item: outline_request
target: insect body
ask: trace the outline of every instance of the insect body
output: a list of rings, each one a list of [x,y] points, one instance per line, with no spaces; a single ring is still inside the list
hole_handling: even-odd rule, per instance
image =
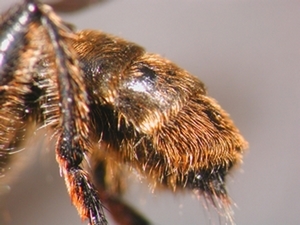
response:
[[[124,168],[135,170],[148,179],[153,187],[158,186],[173,190],[188,189],[196,191],[215,204],[221,204],[225,211],[229,209],[230,201],[225,190],[225,176],[232,167],[241,162],[246,143],[229,117],[213,99],[207,96],[204,84],[186,71],[158,55],[147,53],[142,47],[114,36],[99,31],[87,30],[75,32],[57,16],[48,6],[32,0],[28,0],[4,14],[1,19],[0,38],[0,134],[0,170],[3,174],[10,160],[9,156],[22,142],[28,126],[33,123],[51,128],[57,138],[56,157],[70,196],[82,219],[88,219],[91,224],[107,224],[103,210],[103,204],[107,204],[116,220],[121,224],[149,224],[120,200],[118,204],[124,208],[124,213],[114,212],[114,207],[109,203],[122,192]],[[83,164],[84,159],[90,161],[94,174],[89,174]]]

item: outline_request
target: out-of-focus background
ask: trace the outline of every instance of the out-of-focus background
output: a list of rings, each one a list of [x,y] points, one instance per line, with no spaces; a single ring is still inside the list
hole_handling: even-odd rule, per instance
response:
[[[138,43],[152,52],[158,53],[170,59],[197,76],[206,83],[210,95],[217,99],[222,107],[227,110],[250,144],[250,148],[245,156],[243,165],[228,180],[230,194],[237,206],[235,210],[235,223],[241,225],[300,224],[300,180],[299,176],[300,166],[300,9],[300,1],[284,0],[187,0],[183,1],[161,0],[136,1],[132,0],[108,0],[76,13],[61,15],[65,20],[77,25],[79,29],[87,28],[100,29]],[[26,154],[29,166],[20,167],[21,172],[12,175],[15,181],[6,186],[1,184],[0,189],[7,194],[0,198],[0,224],[9,225],[23,225],[40,224],[47,225],[70,224],[82,224],[71,204],[54,158],[53,145],[40,143],[40,134],[27,145],[27,149],[38,148],[34,155]],[[138,182],[133,184],[125,199],[132,202],[156,224],[218,224],[218,221],[210,221],[207,213],[200,202],[191,194],[149,193],[146,183],[138,186]],[[0,0],[1,11],[8,8],[11,2]]]

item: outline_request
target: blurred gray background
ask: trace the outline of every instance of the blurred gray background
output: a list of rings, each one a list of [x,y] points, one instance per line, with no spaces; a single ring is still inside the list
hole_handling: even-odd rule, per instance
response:
[[[210,95],[217,99],[222,107],[227,110],[243,134],[250,144],[250,148],[245,156],[243,165],[228,180],[230,194],[235,203],[235,223],[241,225],[300,224],[300,180],[299,176],[300,166],[300,131],[300,1],[294,0],[172,0],[108,0],[76,13],[61,15],[65,20],[77,25],[79,29],[87,28],[98,29],[124,37],[145,47],[151,52],[159,53],[186,69],[206,83]],[[37,148],[35,154],[25,153],[24,161],[29,161],[27,166],[17,166],[21,172],[13,174],[14,182],[7,182],[9,186],[2,185],[1,190],[7,194],[0,199],[0,224],[9,225],[24,225],[39,224],[48,225],[69,224],[76,225],[82,224],[71,204],[54,158],[53,145],[40,143],[43,135],[38,135],[26,145],[28,149]],[[131,187],[126,198],[147,215],[156,224],[162,225],[169,224],[218,224],[218,221],[210,221],[202,203],[191,194],[150,193],[146,185],[135,182]],[[10,7],[8,1],[0,0],[1,11]]]

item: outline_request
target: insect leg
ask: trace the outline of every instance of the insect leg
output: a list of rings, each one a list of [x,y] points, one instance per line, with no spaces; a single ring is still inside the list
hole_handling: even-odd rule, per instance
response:
[[[57,82],[60,110],[60,128],[58,127],[59,136],[56,147],[56,153],[61,172],[64,177],[69,194],[73,203],[76,207],[82,219],[89,219],[91,225],[106,225],[107,223],[103,210],[103,206],[99,199],[98,194],[87,172],[82,169],[80,165],[83,161],[84,155],[88,148],[88,134],[89,130],[88,125],[89,116],[88,103],[82,72],[80,68],[76,53],[71,46],[70,38],[74,35],[47,6],[43,5],[41,7],[43,14],[41,18],[42,23],[47,29],[55,55],[55,60],[57,71]]]
[[[20,142],[24,140],[24,136],[29,124],[29,113],[32,106],[28,101],[31,97],[31,92],[32,72],[28,65],[29,63],[27,60],[33,56],[34,52],[30,48],[26,48],[28,43],[26,39],[26,33],[28,32],[30,24],[37,18],[37,14],[33,13],[35,9],[29,4],[17,6],[6,13],[0,18],[0,107],[0,176],[4,176],[8,164],[11,160],[11,155],[18,150],[16,149]]]
[[[113,179],[114,179],[113,183],[118,184],[116,188],[118,190],[108,190],[108,186],[113,184],[107,184],[105,177],[109,175],[107,174],[109,169],[105,159],[100,160],[97,158],[96,164],[93,169],[94,173],[95,180],[98,192],[101,200],[109,210],[110,214],[114,219],[117,224],[124,225],[148,225],[152,224],[137,211],[126,203],[122,198],[122,190],[120,190],[122,185],[122,179],[124,175],[121,173],[122,171],[118,171],[117,172],[115,168]],[[119,172],[122,174],[117,173]]]

